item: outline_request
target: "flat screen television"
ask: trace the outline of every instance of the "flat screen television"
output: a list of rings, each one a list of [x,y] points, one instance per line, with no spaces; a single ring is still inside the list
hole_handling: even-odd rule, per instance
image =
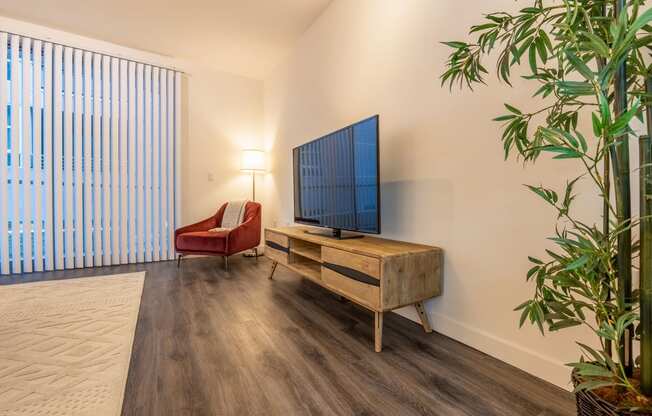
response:
[[[333,229],[332,236],[342,238],[342,230],[376,234],[380,234],[379,140],[379,116],[375,115],[297,147],[293,149],[294,209],[294,219],[297,223]]]

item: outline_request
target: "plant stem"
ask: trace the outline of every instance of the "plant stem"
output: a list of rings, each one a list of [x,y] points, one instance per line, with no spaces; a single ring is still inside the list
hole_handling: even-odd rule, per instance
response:
[[[648,218],[640,220],[640,306],[641,344],[641,390],[646,395],[652,395],[652,275],[652,219]],[[640,157],[640,205],[641,217],[652,215],[652,204],[650,200],[652,196],[652,169],[650,165],[652,161],[652,150],[650,136],[642,136],[639,141]],[[652,118],[648,111],[648,119]]]
[[[631,219],[630,170],[628,135],[624,134],[616,139],[619,145],[612,147],[612,162],[614,162],[614,169],[617,211],[619,224],[628,225]],[[625,311],[630,309],[632,292],[631,265],[632,250],[631,231],[628,226],[618,237],[618,252],[617,256],[618,274],[618,303],[620,308]],[[614,82],[614,112],[617,117],[626,111],[627,105],[627,85],[626,66],[624,61],[617,70]],[[619,360],[623,366],[627,376],[631,376],[633,367],[632,348],[633,331],[631,327],[626,329],[619,346]],[[626,0],[616,0],[615,18],[626,12]]]
[[[640,138],[640,214],[641,218],[640,227],[640,315],[641,337],[640,345],[641,351],[641,387],[642,393],[648,396],[652,396],[652,219],[648,216],[652,215],[652,158],[652,148],[650,136],[652,132],[652,105],[648,104],[646,110],[648,135]],[[647,78],[646,83],[646,90],[648,94],[652,91],[652,78]]]
[[[608,239],[610,228],[610,163],[608,155],[603,158],[603,231],[606,240]],[[610,277],[607,272],[603,278],[606,287],[608,291],[607,296],[607,301],[611,300],[611,292]],[[610,357],[612,357],[612,343],[610,340],[606,340],[604,346],[606,354]],[[598,56],[597,61],[599,72],[603,69],[606,64],[606,59]],[[603,4],[599,12],[600,17],[604,17],[606,14],[606,6]],[[587,26],[593,34],[593,29],[590,23]]]

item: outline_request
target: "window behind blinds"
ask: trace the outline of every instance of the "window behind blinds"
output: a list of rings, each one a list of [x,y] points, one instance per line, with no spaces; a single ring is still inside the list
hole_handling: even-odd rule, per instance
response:
[[[173,258],[173,236],[178,193],[176,153],[180,134],[180,72],[11,34],[0,32],[0,110],[0,147],[0,274],[164,260]]]

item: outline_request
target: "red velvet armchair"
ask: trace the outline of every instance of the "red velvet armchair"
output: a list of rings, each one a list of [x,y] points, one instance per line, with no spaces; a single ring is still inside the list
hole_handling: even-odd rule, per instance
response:
[[[179,256],[177,266],[179,266],[182,256],[192,254],[222,256],[225,261],[225,267],[228,271],[228,257],[243,251],[257,248],[261,240],[261,204],[251,201],[246,203],[242,224],[237,227],[227,231],[212,232],[207,230],[221,226],[226,204],[222,205],[214,215],[202,221],[175,230],[175,248]]]

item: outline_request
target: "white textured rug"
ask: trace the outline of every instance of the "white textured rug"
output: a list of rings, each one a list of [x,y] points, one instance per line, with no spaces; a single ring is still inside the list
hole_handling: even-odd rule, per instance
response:
[[[0,286],[0,416],[118,416],[121,412],[132,347],[142,293],[145,272],[116,275]]]

